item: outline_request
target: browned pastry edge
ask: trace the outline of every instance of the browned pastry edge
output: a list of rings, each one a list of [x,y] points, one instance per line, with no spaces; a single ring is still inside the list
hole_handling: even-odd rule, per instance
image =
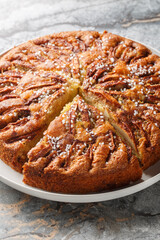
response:
[[[23,182],[31,186],[43,189],[49,191],[65,193],[75,193],[82,194],[94,192],[100,192],[106,190],[110,190],[128,184],[132,181],[135,181],[141,178],[142,174],[142,170],[139,165],[139,163],[135,157],[132,157],[130,164],[123,168],[116,169],[109,169],[107,172],[106,169],[100,169],[100,171],[93,172],[91,171],[81,175],[75,174],[70,174],[70,175],[63,173],[62,175],[60,172],[52,171],[46,173],[40,172],[42,171],[37,172],[34,167],[34,164],[28,164],[24,165],[24,172],[23,170],[24,177]],[[118,163],[116,167],[118,168]]]
[[[159,129],[151,123],[150,122],[149,126],[148,126],[151,139],[151,141],[150,139],[151,145],[149,146],[147,146],[147,142],[145,138],[141,138],[139,144],[138,150],[141,155],[141,159],[142,165],[143,170],[144,170],[151,166],[158,161],[159,161],[160,157],[160,138]]]
[[[4,141],[0,140],[0,148],[1,150],[0,155],[0,159],[12,168],[18,172],[22,173],[22,168],[24,164],[27,160],[27,154],[31,147],[34,147],[36,143],[40,140],[43,135],[43,133],[45,129],[41,129],[33,133],[33,138],[30,139],[32,140],[24,140],[21,142],[17,142],[13,144],[6,144]]]

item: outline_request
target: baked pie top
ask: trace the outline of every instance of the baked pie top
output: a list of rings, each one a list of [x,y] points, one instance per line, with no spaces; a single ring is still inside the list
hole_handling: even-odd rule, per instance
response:
[[[98,191],[123,185],[140,178],[142,171],[160,159],[160,100],[159,96],[160,90],[160,58],[143,45],[108,32],[101,33],[88,31],[58,33],[29,41],[12,49],[2,56],[0,60],[0,123],[0,158],[10,166],[20,172],[25,162],[29,159],[24,168],[24,181],[28,184],[51,191],[72,192],[83,192]],[[60,115],[60,113],[65,104],[70,102],[65,108]],[[77,94],[82,95],[77,97],[72,101]]]
[[[106,121],[103,114],[93,106],[86,104],[82,98],[77,96],[73,101],[73,102],[67,105],[59,117],[52,121],[40,142],[28,153],[29,162],[24,165],[24,182],[28,183],[28,176],[33,176],[31,181],[34,186],[40,185],[38,186],[44,189],[51,191],[80,193],[84,193],[91,191],[103,190],[107,187],[109,188],[118,186],[121,178],[126,182],[128,177],[131,179],[135,179],[141,175],[141,169],[137,158],[133,155],[130,147],[122,141],[108,121]],[[38,179],[33,177],[38,175]],[[59,181],[59,186],[55,183]]]
[[[128,156],[128,162],[132,154],[131,148],[125,145],[115,132],[114,128],[110,125],[108,121],[105,121],[104,116],[99,110],[94,107],[90,105],[86,104],[82,98],[77,96],[74,100],[72,104],[67,105],[60,116],[55,118],[55,120],[51,122],[48,128],[39,144],[34,147],[28,154],[30,160],[29,164],[34,162],[38,160],[42,157],[47,159],[49,162],[48,168],[56,168],[60,170],[74,171],[75,170],[73,166],[75,165],[75,168],[80,168],[83,163],[85,165],[86,171],[90,170],[94,171],[94,168],[105,168],[112,161],[113,155],[120,154],[116,152],[124,153],[125,157]]]

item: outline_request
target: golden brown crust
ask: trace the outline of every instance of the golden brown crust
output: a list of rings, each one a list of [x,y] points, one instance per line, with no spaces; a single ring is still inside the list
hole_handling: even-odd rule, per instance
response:
[[[97,105],[97,101],[99,105],[101,110],[107,112],[107,117],[117,130],[126,140],[132,147],[139,158],[140,158],[143,169],[146,169],[160,159],[160,124],[159,120],[160,114],[160,110],[159,106],[155,104],[156,105],[146,103],[142,103],[138,104],[127,98],[125,103],[125,96],[123,104],[119,104],[119,102],[113,97],[111,93],[106,93],[103,91],[98,89],[94,89],[90,88],[92,89],[85,90],[82,94],[87,101],[93,104]],[[121,94],[121,101],[123,100],[123,96]]]
[[[141,44],[105,31],[101,34],[95,31],[74,31],[57,33],[29,41],[9,51],[0,57],[0,149],[1,147],[0,158],[17,171],[21,171],[23,165],[27,160],[27,152],[29,151],[30,162],[24,166],[25,183],[51,191],[86,193],[90,191],[99,191],[123,185],[140,178],[141,172],[137,158],[138,157],[143,169],[147,168],[160,158],[160,87],[160,58],[152,54],[150,50]],[[105,165],[99,147],[95,152],[101,161],[96,161],[97,167],[92,166],[90,158],[92,154],[77,158],[67,164],[73,164],[70,170],[64,171],[65,167],[45,167],[54,162],[54,157],[47,162],[46,158],[41,156],[49,149],[42,145],[45,136],[37,147],[33,148],[39,140],[49,124],[61,110],[64,105],[72,100],[78,91],[86,100],[99,108],[109,120],[123,140],[118,137],[119,144],[123,145],[123,152],[114,150],[115,157]],[[75,133],[75,128],[71,123],[68,138],[72,135],[80,141],[88,138],[86,127],[79,132]],[[56,127],[51,124],[48,130],[54,136]],[[90,121],[84,113],[84,118],[87,125]],[[57,122],[58,135],[63,129],[62,125],[60,129]],[[101,134],[106,129],[104,125],[100,127]],[[108,149],[104,148],[105,157],[108,153]],[[131,147],[134,154],[129,154]],[[56,160],[58,165],[61,160]],[[63,183],[58,185],[58,181]],[[70,187],[72,181],[72,190]],[[114,145],[112,140],[111,145]]]
[[[28,71],[13,85],[13,76],[9,77],[14,74],[5,73],[7,72],[1,73],[2,77],[7,83],[1,92],[0,100],[0,121],[1,119],[0,126],[1,129],[0,134],[0,145],[1,149],[0,154],[0,158],[17,171],[21,172],[23,164],[27,159],[27,154],[30,149],[40,140],[44,131],[47,127],[50,122],[61,110],[65,103],[66,103],[76,95],[77,91],[74,87],[68,85],[67,80],[63,77],[59,75],[52,72],[38,71],[32,72]],[[6,75],[9,76],[7,80],[6,79]],[[12,88],[9,86],[12,84]]]
[[[22,167],[26,161],[27,159],[27,154],[30,149],[38,142],[43,135],[45,128],[35,131],[34,132],[32,127],[32,129],[33,133],[30,133],[27,135],[20,136],[24,138],[15,139],[11,139],[11,142],[5,142],[4,138],[0,140],[0,147],[1,151],[0,154],[0,158],[8,165],[15,170],[19,172],[22,172]]]
[[[29,162],[24,165],[24,182],[30,185],[51,191],[55,191],[69,193],[83,193],[100,191],[123,185],[140,178],[142,171],[139,165],[138,159],[131,154],[131,148],[127,147],[116,134],[112,126],[105,120],[103,115],[95,108],[86,104],[80,97],[77,97],[68,111],[62,114],[51,123],[43,138],[38,145],[29,152]]]
[[[35,165],[34,165],[27,168],[25,164],[24,169],[24,183],[25,183],[31,186],[54,192],[71,193],[86,194],[84,193],[99,192],[109,190],[126,185],[130,183],[130,181],[135,181],[141,178],[141,170],[137,161],[133,158],[131,161],[130,167],[127,167],[123,169],[119,169],[115,172],[106,171],[102,168],[99,172],[93,173],[84,172],[82,176],[76,175],[70,175],[60,174],[59,172],[49,171],[44,174],[39,169],[38,171]],[[116,162],[117,167],[118,162]],[[106,175],[107,172],[107,177]],[[54,173],[54,178],[53,176]]]
[[[103,50],[106,54],[104,58],[101,54],[98,58],[92,59],[92,63],[88,64],[82,63],[86,69],[83,84],[81,89],[81,93],[89,103],[97,104],[97,98],[101,104],[100,108],[105,109],[110,120],[121,132],[132,146],[137,155],[140,159],[144,169],[145,169],[160,159],[160,124],[159,120],[160,110],[159,106],[160,102],[160,78],[159,74],[160,66],[160,59],[157,55],[153,55],[147,48],[142,45],[116,35],[109,33],[105,33],[102,38]]]

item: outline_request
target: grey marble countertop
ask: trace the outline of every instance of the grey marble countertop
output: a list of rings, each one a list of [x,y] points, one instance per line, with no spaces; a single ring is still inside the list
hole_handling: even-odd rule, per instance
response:
[[[136,194],[120,199],[98,203],[82,204],[74,204],[53,202],[36,198],[19,192],[0,182],[0,239],[15,240],[46,239],[65,240],[90,239],[94,240],[103,239],[117,240],[125,239],[156,240],[160,239],[160,182]],[[104,29],[142,42],[160,50],[160,0],[113,0],[95,0],[91,1],[79,0],[56,1],[50,0],[28,0],[24,1],[12,0],[0,0],[0,53],[17,44],[39,36],[65,30],[96,30],[103,31]]]

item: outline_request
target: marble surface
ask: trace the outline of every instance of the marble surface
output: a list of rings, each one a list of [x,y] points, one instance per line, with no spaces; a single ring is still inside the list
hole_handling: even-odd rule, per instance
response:
[[[0,239],[11,240],[49,239],[62,240],[72,240],[85,239],[90,240],[107,239],[112,240],[131,239],[160,240],[160,181],[158,183],[136,194],[120,199],[98,203],[82,204],[74,204],[53,202],[39,199],[26,195],[15,190],[0,182]],[[142,42],[160,50],[160,0],[105,0],[92,0],[94,1],[76,0],[67,1],[61,0],[57,1],[49,0],[26,0],[22,1],[14,0],[0,0],[0,53],[17,44],[38,36],[60,31],[85,29],[103,31],[104,29]]]

